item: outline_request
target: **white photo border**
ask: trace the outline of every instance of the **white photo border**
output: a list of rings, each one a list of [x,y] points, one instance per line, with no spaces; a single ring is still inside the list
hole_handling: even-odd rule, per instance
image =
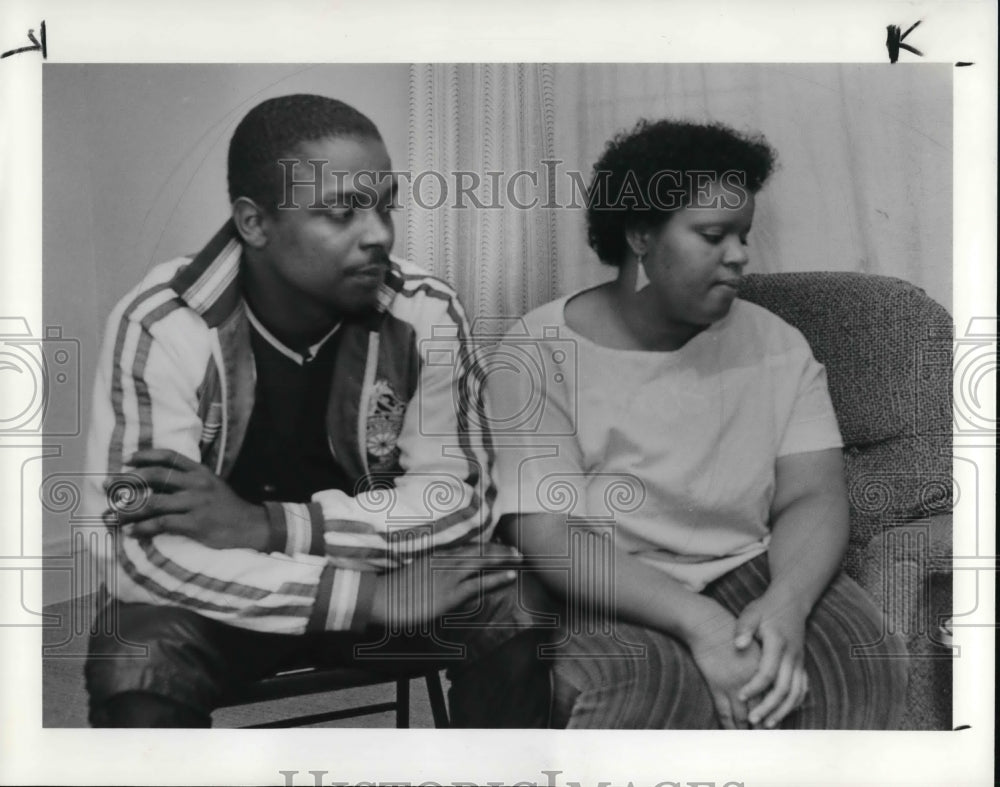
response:
[[[885,26],[924,20],[917,37],[926,62],[973,62],[954,71],[954,314],[957,336],[976,318],[996,319],[996,6],[978,2],[744,2],[622,2],[616,4],[508,1],[501,12],[495,4],[303,2],[281,8],[261,0],[207,3],[45,2],[6,2],[0,9],[1,51],[25,46],[27,30],[46,22],[47,63],[560,61],[743,62],[886,62]],[[955,725],[970,725],[961,732],[899,733],[607,732],[312,729],[271,731],[123,731],[44,729],[41,725],[41,629],[0,626],[0,784],[284,784],[282,770],[299,772],[293,784],[313,784],[309,770],[326,771],[321,783],[536,783],[540,785],[739,783],[749,786],[820,784],[992,784],[994,629],[982,625],[956,629]],[[42,325],[42,59],[33,51],[0,60],[0,190],[0,315],[22,315],[31,326]],[[41,555],[40,511],[36,539],[20,546],[9,531],[0,539],[0,598],[40,599],[40,572],[10,556]],[[961,500],[955,513],[956,552],[995,565],[994,512],[991,506],[976,513],[973,501]],[[0,498],[5,523],[21,520],[21,469],[15,451],[0,450]],[[978,598],[956,597],[956,608],[994,609],[992,573],[987,571],[978,584]],[[995,466],[977,455],[980,483],[995,490]],[[17,447],[20,441],[2,437],[0,448]]]

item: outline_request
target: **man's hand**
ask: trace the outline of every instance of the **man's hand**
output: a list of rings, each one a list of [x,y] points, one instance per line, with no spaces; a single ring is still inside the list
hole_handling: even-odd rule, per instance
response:
[[[698,667],[709,686],[721,725],[726,729],[747,729],[749,725],[747,704],[741,690],[759,670],[761,650],[753,640],[740,650],[734,646],[733,635],[737,621],[730,613],[724,612],[725,617],[718,626],[719,617],[714,618],[688,639],[687,644]]]
[[[761,643],[761,655],[758,670],[740,691],[740,699],[747,701],[769,689],[766,694],[751,710],[748,717],[751,724],[773,728],[787,715],[800,705],[809,689],[804,663],[805,622],[809,613],[794,599],[771,587],[764,595],[747,605],[737,620],[734,644],[740,651],[755,646],[755,638]]]
[[[206,467],[172,450],[160,449],[146,449],[138,452],[126,462],[135,469],[132,473],[142,478],[148,487],[148,496],[143,504],[133,509],[125,507],[113,511],[126,534],[136,537],[150,537],[163,533],[183,535],[216,549],[243,548],[266,551],[269,541],[269,522],[264,508],[247,502],[235,494],[226,483]],[[114,482],[110,479],[104,486],[108,487]]]
[[[476,543],[463,546],[433,555],[417,558],[402,568],[378,575],[372,610],[372,622],[396,629],[413,627],[455,610],[477,597],[514,581],[517,573],[509,567],[520,562],[521,556],[514,548],[496,543]]]

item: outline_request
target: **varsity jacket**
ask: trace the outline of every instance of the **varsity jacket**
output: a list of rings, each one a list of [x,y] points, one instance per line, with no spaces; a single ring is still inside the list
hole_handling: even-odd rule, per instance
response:
[[[270,552],[212,549],[183,536],[167,534],[140,540],[118,532],[112,520],[116,555],[106,581],[112,594],[123,601],[180,606],[232,625],[268,632],[299,633],[310,630],[361,630],[369,620],[376,574],[396,568],[429,550],[490,538],[495,491],[491,478],[493,459],[465,316],[452,288],[414,265],[394,258],[370,319],[343,323],[326,421],[328,442],[334,457],[354,483],[351,495],[339,490],[318,491],[308,503],[265,501],[271,532]],[[126,461],[139,449],[170,448],[205,465],[225,480],[238,456],[254,404],[255,376],[248,315],[240,284],[241,246],[229,221],[199,254],[158,266],[111,311],[99,362],[88,442],[87,506],[98,516],[112,501],[121,508],[141,499]]]

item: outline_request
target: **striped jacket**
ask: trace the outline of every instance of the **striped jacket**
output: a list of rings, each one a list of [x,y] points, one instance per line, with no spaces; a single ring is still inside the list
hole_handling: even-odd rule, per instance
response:
[[[343,324],[326,424],[331,451],[354,483],[353,495],[337,490],[318,491],[309,503],[265,502],[272,531],[270,554],[243,549],[215,550],[182,536],[167,534],[141,540],[117,534],[113,569],[106,572],[110,592],[123,601],[181,606],[232,625],[269,632],[300,633],[309,630],[360,630],[369,619],[376,574],[399,566],[432,548],[488,538],[492,528],[492,450],[476,385],[466,319],[453,289],[410,263],[393,259],[375,311],[366,321]],[[137,450],[153,447],[173,449],[204,464],[225,479],[233,468],[254,406],[255,374],[248,320],[240,285],[241,247],[229,222],[198,255],[159,265],[111,311],[100,357],[88,443],[88,508],[98,514],[108,508],[107,497],[129,481],[127,459]],[[101,485],[106,477],[113,482],[108,494]]]

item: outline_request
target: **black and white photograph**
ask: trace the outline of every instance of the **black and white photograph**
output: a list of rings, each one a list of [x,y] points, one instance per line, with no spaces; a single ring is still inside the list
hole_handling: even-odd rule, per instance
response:
[[[366,50],[361,42],[380,20],[331,3],[299,45],[283,29],[311,16],[267,9],[217,55],[183,15],[149,14],[139,24],[150,50],[125,37],[106,51],[90,37],[100,21],[132,29],[112,13],[4,13],[3,61],[4,165],[0,455],[7,526],[2,554],[4,679],[1,783],[715,785],[992,783],[994,629],[996,49],[994,12],[966,2],[909,9],[875,4],[809,58],[783,35],[800,11],[783,2],[755,9],[772,28],[752,47],[737,34],[753,3],[710,34],[712,11],[676,4],[583,16],[579,44],[532,39],[509,13],[413,22],[430,40],[395,29]],[[344,30],[345,52],[324,56],[320,31]],[[659,49],[652,18],[668,31],[672,49]]]

